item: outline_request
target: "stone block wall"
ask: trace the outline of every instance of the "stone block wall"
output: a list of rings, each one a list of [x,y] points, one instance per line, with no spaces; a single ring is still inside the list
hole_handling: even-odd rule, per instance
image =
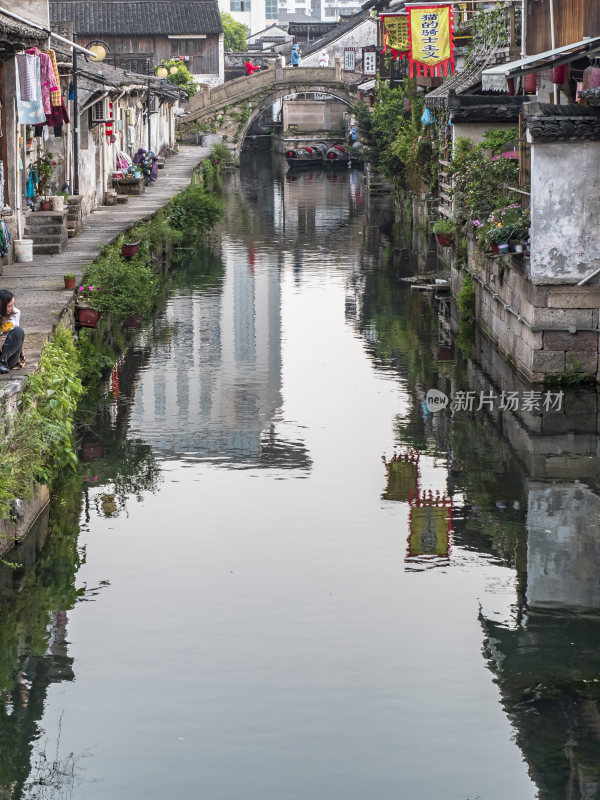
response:
[[[598,378],[600,287],[535,284],[529,278],[529,258],[525,255],[489,256],[481,251],[471,239],[468,245],[468,268],[474,279],[476,303],[476,319],[482,329],[511,363],[532,382],[540,382],[569,373]],[[452,291],[456,295],[462,286],[466,273],[452,265]]]

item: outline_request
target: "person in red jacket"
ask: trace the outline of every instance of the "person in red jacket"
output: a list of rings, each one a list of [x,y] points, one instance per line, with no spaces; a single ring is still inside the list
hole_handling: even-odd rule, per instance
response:
[[[256,71],[260,69],[260,66],[257,66],[253,65],[251,59],[247,59],[249,60],[245,63],[246,73],[247,75],[251,75]]]

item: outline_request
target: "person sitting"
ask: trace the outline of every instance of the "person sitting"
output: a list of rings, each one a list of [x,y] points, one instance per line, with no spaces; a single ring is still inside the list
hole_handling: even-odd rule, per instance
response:
[[[256,71],[260,69],[260,65],[253,65],[251,60],[250,57],[246,63],[245,62],[246,74],[249,76],[253,74]]]
[[[329,65],[329,55],[327,51],[326,50],[322,50],[319,56],[319,66],[322,67],[328,67]]]
[[[23,353],[24,331],[19,325],[20,319],[20,312],[15,306],[13,293],[7,290],[0,290],[0,374],[7,374],[10,369],[22,367],[25,362]]]

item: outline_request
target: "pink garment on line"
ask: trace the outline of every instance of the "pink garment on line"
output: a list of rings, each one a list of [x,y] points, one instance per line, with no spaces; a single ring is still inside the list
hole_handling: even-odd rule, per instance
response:
[[[41,89],[42,101],[45,115],[51,114],[51,105],[50,92],[59,90],[56,84],[56,78],[51,59],[46,53],[42,53],[38,48],[32,48],[26,53],[37,55],[40,61],[40,69]]]

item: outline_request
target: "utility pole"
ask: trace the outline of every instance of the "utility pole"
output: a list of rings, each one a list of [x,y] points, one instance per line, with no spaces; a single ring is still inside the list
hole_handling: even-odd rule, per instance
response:
[[[150,65],[150,60],[147,60],[147,72],[148,76],[147,81],[147,119],[148,141],[148,151],[152,150],[151,133],[151,88]]]
[[[77,52],[76,48],[73,48],[72,63],[73,104],[73,184],[72,191],[73,195],[79,195],[79,123],[80,121],[78,103],[78,79]],[[77,34],[73,32],[73,42],[77,43]]]

